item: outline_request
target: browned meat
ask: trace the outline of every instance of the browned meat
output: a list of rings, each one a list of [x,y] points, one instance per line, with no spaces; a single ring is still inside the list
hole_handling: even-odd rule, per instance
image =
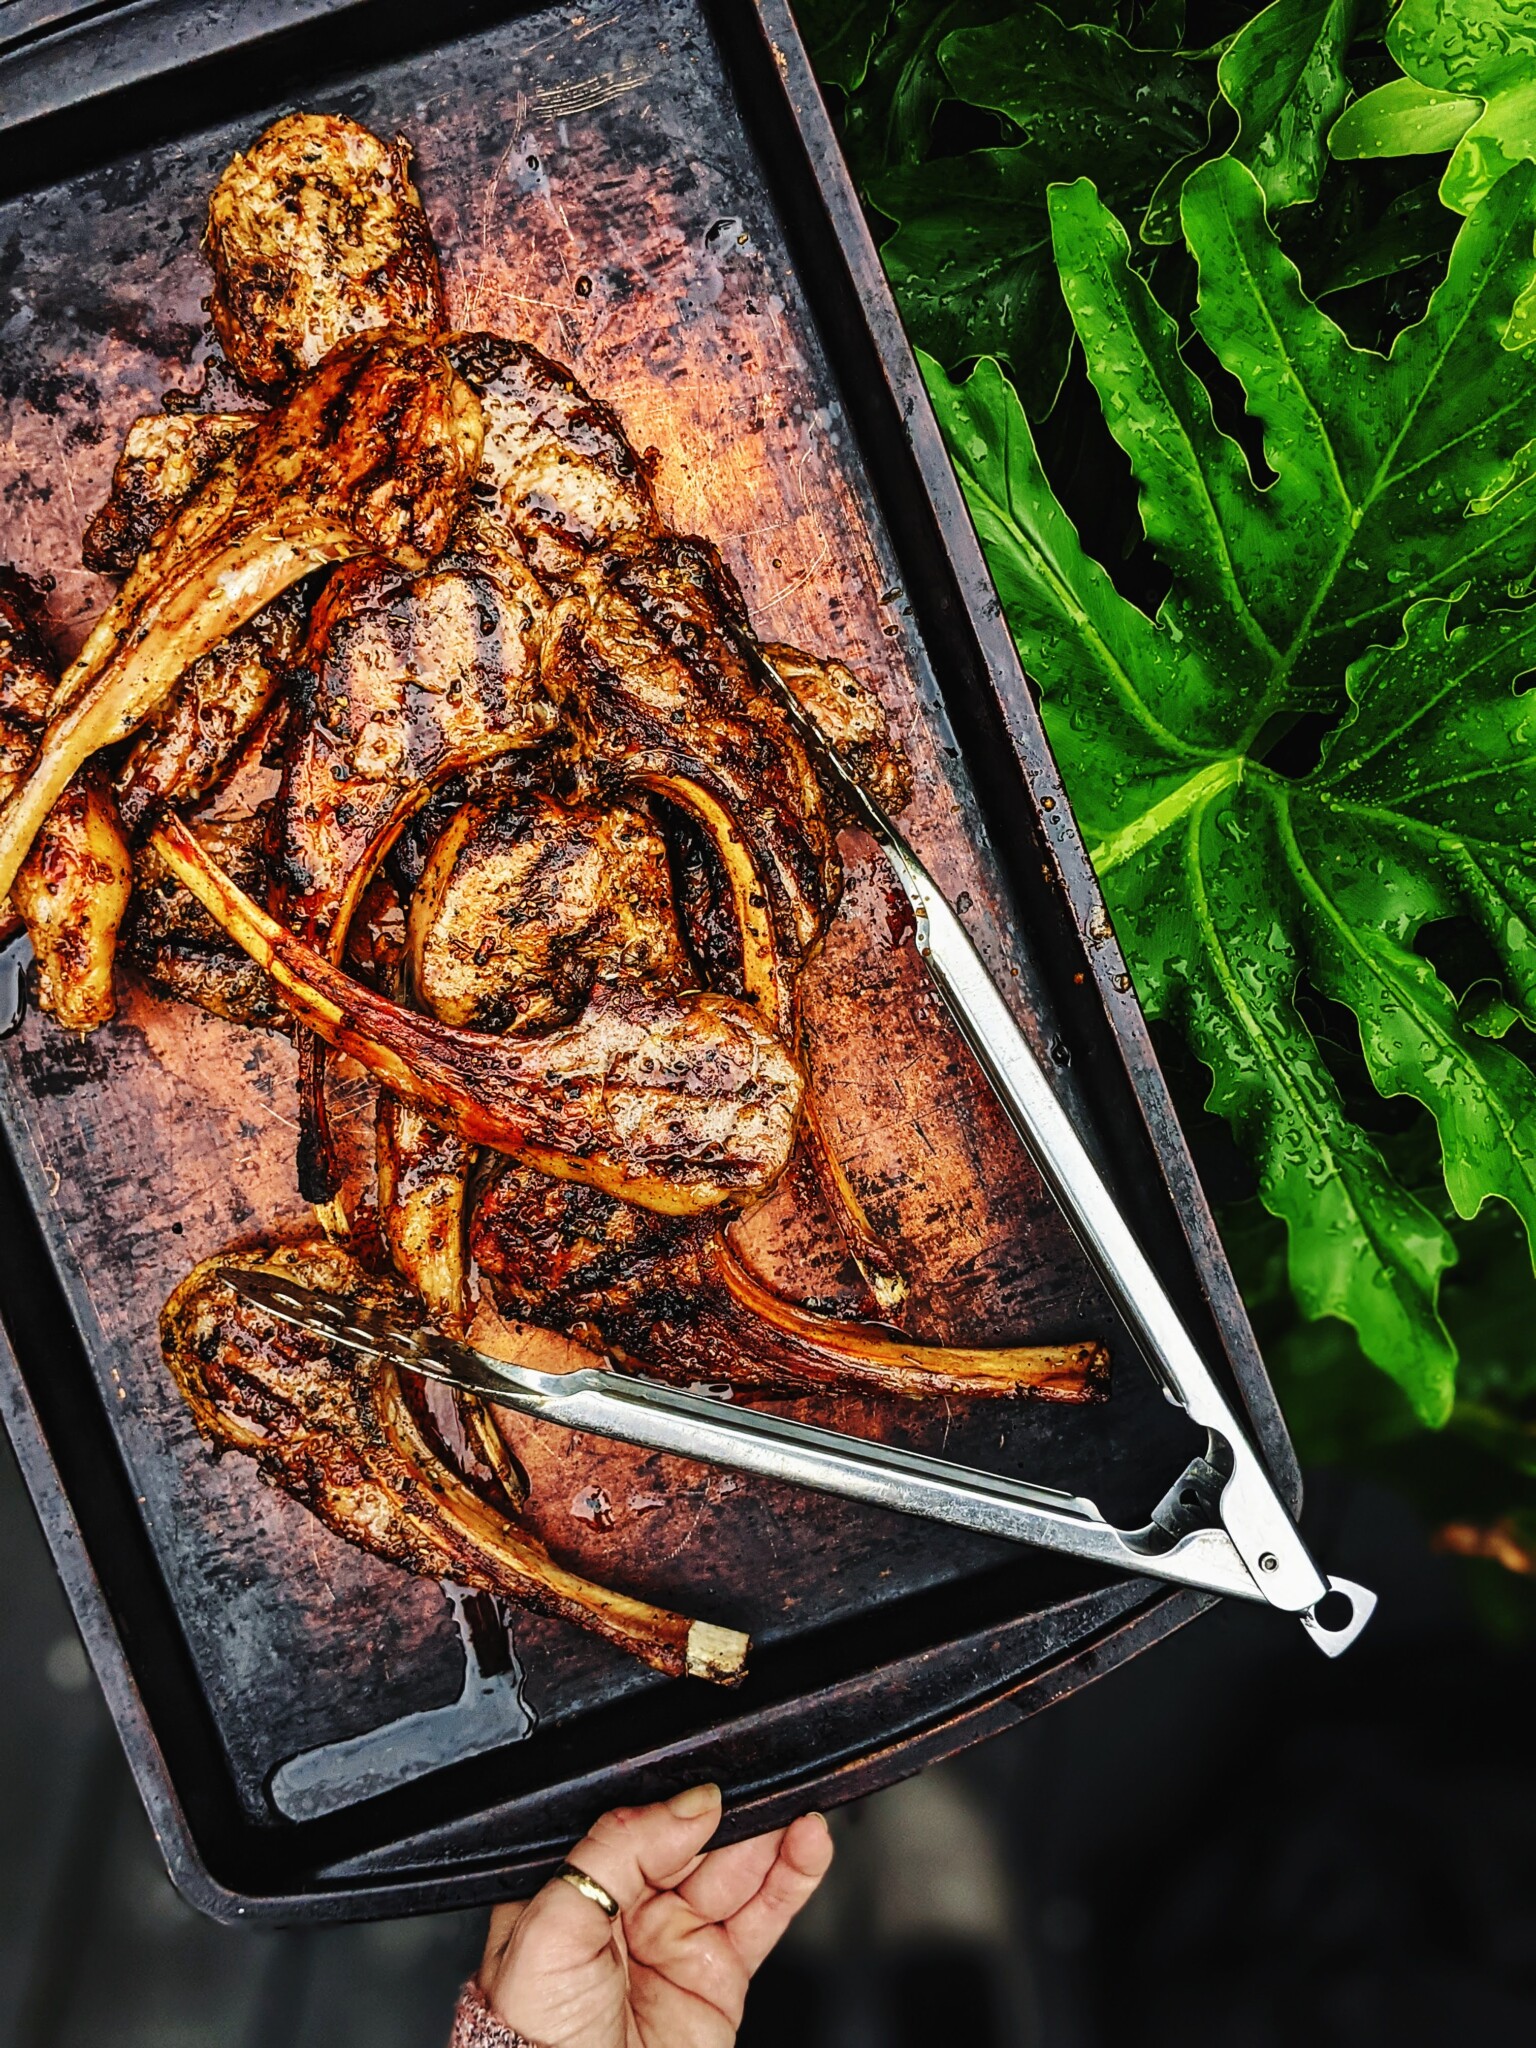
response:
[[[485,420],[485,444],[479,490],[545,583],[557,586],[581,568],[592,551],[624,538],[657,535],[663,528],[651,493],[650,461],[635,453],[614,410],[591,396],[567,371],[525,344],[482,332],[452,336],[446,346],[459,371],[479,393]]]
[[[505,1496],[452,1468],[408,1399],[398,1371],[275,1320],[240,1300],[217,1275],[221,1266],[265,1269],[367,1306],[401,1308],[403,1299],[392,1285],[372,1278],[336,1246],[319,1245],[220,1256],[196,1268],[172,1295],[160,1319],[163,1353],[202,1433],[216,1449],[253,1456],[266,1481],[295,1499],[344,1539],[416,1574],[450,1579],[588,1629],[664,1673],[733,1682],[743,1674],[747,1637],[681,1616],[594,1585],[557,1563],[538,1541],[509,1524]]]
[[[113,474],[107,500],[87,525],[81,544],[84,566],[103,573],[127,573],[169,520],[176,516],[222,462],[243,446],[260,421],[256,414],[160,413],[141,417],[130,426]]]
[[[796,1062],[749,1007],[721,996],[666,996],[600,984],[578,1022],[535,1038],[498,1037],[444,1026],[401,1008],[348,977],[238,891],[181,823],[170,818],[153,836],[160,855],[221,926],[270,973],[284,1002],[302,1022],[354,1057],[404,1099],[418,1104],[470,1140],[516,1156],[548,1173],[581,1179],[647,1207],[683,1214],[742,1204],[765,1191],[782,1171],[793,1146],[804,1083]]]
[[[29,766],[46,723],[57,682],[57,672],[42,636],[44,590],[14,570],[0,564],[0,802],[10,795]]]
[[[132,859],[107,779],[100,769],[88,766],[69,784],[47,817],[15,879],[11,900],[25,923],[36,957],[38,1002],[65,1030],[91,1031],[115,1015],[113,971],[118,929],[128,907],[133,881]]]
[[[170,694],[150,716],[117,776],[119,810],[129,831],[137,831],[162,802],[191,805],[212,791],[230,768],[276,698],[299,651],[308,618],[306,585],[295,585],[187,669]]]
[[[378,1217],[395,1270],[410,1284],[434,1322],[452,1329],[462,1328],[468,1314],[468,1280],[464,1255],[464,1197],[475,1150],[458,1132],[445,1128],[422,1111],[385,1090],[380,1093],[377,1119]]]
[[[668,535],[637,550],[610,549],[590,562],[551,618],[544,663],[545,683],[573,729],[597,788],[642,787],[656,792],[691,815],[705,831],[727,880],[743,948],[744,989],[776,1029],[792,1032],[794,972],[817,943],[841,883],[836,851],[818,779],[782,705],[759,684],[732,635],[746,626],[739,593],[711,548]]]
[[[134,894],[122,931],[122,951],[129,964],[159,993],[192,1003],[232,1022],[253,1027],[286,1027],[289,1018],[264,970],[228,937],[161,860],[152,843],[140,847],[134,855]],[[266,892],[263,853],[265,819],[260,814],[200,822],[196,829],[211,858],[245,893],[258,897]]]
[[[477,400],[436,348],[386,335],[353,343],[338,351],[249,437],[243,458],[216,469],[195,498],[147,551],[61,683],[56,709],[26,778],[0,810],[0,892],[6,892],[39,827],[70,778],[91,754],[130,735],[163,699],[185,669],[313,568],[375,551],[416,570],[444,547],[480,459],[480,418]]]
[[[555,729],[555,712],[538,685],[538,651],[546,604],[526,566],[471,515],[448,554],[426,573],[408,574],[376,561],[357,561],[331,577],[315,611],[303,656],[304,676],[285,749],[283,781],[274,810],[271,841],[276,902],[297,931],[340,947],[358,896],[403,825],[446,778],[497,756],[535,746]]]
[[[841,661],[819,659],[784,644],[767,644],[760,651],[775,674],[859,781],[892,815],[901,812],[912,799],[912,770],[904,750],[891,732],[885,710],[877,695]]]
[[[251,389],[269,394],[282,392],[344,340],[389,326],[431,335],[444,325],[441,279],[428,225],[410,175],[410,150],[402,139],[388,145],[353,122],[327,114],[294,114],[277,121],[226,169],[210,200],[207,241],[216,281],[209,305],[216,333],[234,371]]]
[[[1022,1396],[1061,1401],[1099,1400],[1107,1390],[1107,1353],[1092,1339],[1049,1345],[995,1347],[927,1345],[892,1332],[824,1317],[775,1295],[740,1262],[713,1222],[642,1212],[594,1188],[559,1182],[509,1162],[490,1178],[471,1212],[469,1247],[499,1306],[507,1316],[565,1331],[667,1380],[724,1380],[741,1388],[861,1388],[910,1396]]]
[[[532,795],[519,803],[466,803],[434,846],[411,904],[407,930],[411,983],[416,1002],[443,1022],[488,1031],[532,1031],[571,1021],[585,1008],[597,980],[632,982],[667,991],[686,988],[694,977],[676,930],[666,845],[653,823],[628,805],[601,811]]]

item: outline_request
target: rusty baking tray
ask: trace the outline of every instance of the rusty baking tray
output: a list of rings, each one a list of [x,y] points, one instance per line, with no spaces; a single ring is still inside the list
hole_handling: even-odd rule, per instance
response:
[[[720,542],[766,635],[841,653],[876,680],[918,763],[911,835],[970,921],[1190,1323],[1242,1397],[1290,1504],[1300,1496],[1292,1453],[813,78],[783,0],[633,0],[581,8],[342,0],[151,0],[103,10],[7,0],[0,19],[0,553],[57,580],[51,606],[62,652],[77,644],[104,590],[77,565],[81,525],[102,496],[123,427],[206,358],[201,216],[218,169],[279,111],[329,109],[411,139],[458,321],[526,334],[618,406],[637,442],[661,449],[660,493],[675,522]],[[209,1458],[160,1366],[154,1321],[166,1292],[195,1260],[267,1221],[294,1228],[291,1047],[126,988],[118,1023],[82,1041],[24,1013],[0,1044],[0,1303],[9,1344],[0,1380],[7,1421],[174,1879],[216,1917],[275,1921],[404,1913],[531,1888],[598,1805],[718,1777],[735,1835],[878,1788],[1057,1699],[1187,1621],[1205,1600],[896,1517],[547,1433],[530,1447],[541,1533],[595,1576],[755,1632],[752,1674],[737,1692],[657,1678],[574,1629],[461,1601],[344,1546],[239,1461]],[[806,1403],[806,1411],[1093,1495],[1111,1515],[1146,1511],[1193,1448],[1187,1423],[1162,1400],[922,979],[870,849],[849,843],[849,888],[812,995],[821,1084],[852,1175],[907,1259],[914,1329],[1025,1341],[1093,1331],[1114,1348],[1113,1396],[1099,1408]],[[805,1251],[780,1213],[761,1245],[789,1281]]]

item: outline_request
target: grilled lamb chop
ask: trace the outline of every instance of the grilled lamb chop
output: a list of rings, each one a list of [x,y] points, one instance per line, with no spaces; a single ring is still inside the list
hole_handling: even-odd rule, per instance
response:
[[[114,1015],[113,962],[117,930],[127,906],[131,883],[128,849],[109,788],[100,772],[88,769],[75,779],[51,810],[12,889],[0,934],[12,936],[18,918],[26,925],[35,953],[39,1002],[63,1028],[89,1031]],[[42,636],[43,590],[8,569],[0,569],[0,799],[10,794],[25,777],[45,726],[57,683],[56,672]]]
[[[61,683],[53,713],[28,774],[0,811],[0,892],[7,891],[43,819],[72,776],[91,754],[130,735],[161,702],[187,667],[314,568],[370,551],[417,570],[444,547],[479,461],[481,432],[478,402],[435,348],[385,333],[340,348],[211,475],[193,500],[145,553]]]
[[[344,341],[388,326],[430,336],[444,326],[441,277],[428,223],[409,175],[410,151],[402,139],[388,145],[357,124],[331,115],[292,114],[271,125],[247,152],[235,155],[215,189],[209,205],[207,240],[216,279],[208,310],[233,371],[253,390],[270,396],[286,390]]]
[[[535,797],[487,797],[464,804],[432,845],[411,902],[407,929],[406,980],[416,1005],[442,1023],[479,1030],[532,1032],[571,1022],[586,1008],[599,978],[674,993],[695,980],[672,913],[667,848],[652,822],[628,807],[601,812]],[[378,1112],[379,1213],[395,1268],[412,1284],[433,1317],[457,1327],[467,1310],[463,1204],[474,1149],[385,1091]]]
[[[823,1387],[880,1391],[922,1398],[956,1395],[1087,1401],[1103,1398],[1108,1354],[1092,1339],[1039,1346],[980,1347],[930,1345],[818,1314],[774,1295],[740,1260],[719,1228],[705,1220],[647,1213],[594,1189],[553,1180],[508,1161],[491,1176],[472,1209],[470,1249],[502,1314],[569,1334],[665,1380],[724,1380],[736,1387],[779,1391]]]
[[[165,802],[191,807],[218,785],[275,702],[301,649],[309,612],[307,585],[293,585],[243,626],[192,664],[145,724],[116,777],[119,808],[129,831],[137,831]]]
[[[160,1319],[163,1353],[202,1433],[215,1448],[253,1456],[267,1482],[296,1499],[345,1540],[420,1575],[450,1579],[590,1630],[662,1672],[734,1683],[743,1674],[748,1638],[597,1586],[558,1564],[540,1543],[508,1522],[509,1502],[501,1489],[471,1482],[451,1464],[393,1368],[278,1321],[242,1300],[218,1275],[226,1266],[268,1271],[370,1307],[400,1309],[399,1290],[369,1276],[343,1250],[323,1244],[221,1256],[196,1268],[171,1296]]]
[[[130,425],[112,477],[107,500],[88,523],[82,541],[82,561],[87,568],[109,574],[127,574],[160,532],[184,507],[219,466],[245,442],[261,421],[258,414],[161,413],[143,416]]]
[[[154,833],[152,841],[162,859],[224,930],[266,969],[294,1016],[360,1062],[402,1098],[423,1108],[473,1142],[513,1154],[554,1175],[577,1177],[645,1206],[680,1214],[741,1205],[765,1191],[784,1169],[793,1145],[804,1082],[797,1064],[751,1008],[724,996],[666,996],[601,984],[575,1024],[526,1040],[455,1029],[405,1010],[352,979],[270,917],[231,883],[185,826],[172,817]]]

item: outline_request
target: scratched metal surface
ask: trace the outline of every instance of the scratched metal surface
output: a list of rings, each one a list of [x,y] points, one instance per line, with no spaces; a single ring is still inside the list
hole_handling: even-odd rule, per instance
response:
[[[864,476],[768,196],[693,0],[586,13],[556,7],[0,207],[0,555],[56,580],[51,609],[61,654],[77,646],[107,589],[79,566],[78,545],[130,419],[195,380],[211,348],[201,304],[210,282],[199,244],[207,193],[231,152],[292,105],[325,107],[411,139],[457,323],[527,335],[617,406],[637,444],[660,449],[659,497],[675,525],[712,536],[740,577],[760,633],[843,656],[876,682],[917,764],[911,832],[1003,971],[1029,979],[1027,956],[999,917],[1000,888]],[[252,1815],[270,1814],[268,1780],[282,1760],[458,1698],[465,1656],[444,1591],[349,1549],[235,1458],[212,1461],[163,1372],[154,1328],[161,1301],[194,1260],[236,1241],[305,1231],[292,1168],[294,1060],[282,1036],[248,1034],[125,985],[118,1022],[81,1042],[31,1014],[0,1050],[0,1107],[74,1301],[241,1795]],[[914,1333],[1019,1343],[1118,1327],[925,984],[867,847],[850,841],[848,895],[806,991],[814,1070],[849,1170],[878,1227],[901,1246]],[[987,1543],[527,1425],[517,1435],[535,1485],[530,1519],[559,1555],[594,1577],[772,1641],[994,1562]],[[1132,1361],[1104,1410],[916,1408],[849,1400],[805,1404],[805,1412],[1096,1493],[1111,1511],[1149,1506],[1148,1474],[1173,1475],[1174,1420]],[[590,1708],[661,1680],[571,1628],[518,1615],[511,1630],[535,1727],[569,1723]],[[751,1224],[759,1259],[783,1284],[828,1291],[829,1258],[812,1225],[779,1196]]]

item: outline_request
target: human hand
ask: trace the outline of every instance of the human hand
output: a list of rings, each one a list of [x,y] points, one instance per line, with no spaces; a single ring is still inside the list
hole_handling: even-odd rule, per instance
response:
[[[569,1862],[599,1884],[621,1908],[617,1920],[566,1880],[554,1878],[532,1900],[495,1909],[478,1983],[490,2007],[505,2024],[540,2048],[732,2048],[750,1979],[818,1885],[832,1859],[832,1845],[825,1821],[818,1813],[798,1818],[790,1827],[703,1854],[722,1817],[718,1786],[693,1787],[666,1803],[606,1812],[570,1853]]]

